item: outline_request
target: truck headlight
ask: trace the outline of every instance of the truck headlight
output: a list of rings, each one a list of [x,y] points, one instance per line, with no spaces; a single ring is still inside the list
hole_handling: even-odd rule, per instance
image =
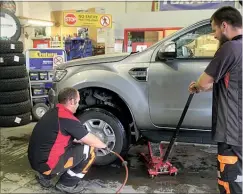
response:
[[[56,82],[60,81],[64,78],[67,73],[67,70],[56,70],[53,77],[53,81],[57,81]]]

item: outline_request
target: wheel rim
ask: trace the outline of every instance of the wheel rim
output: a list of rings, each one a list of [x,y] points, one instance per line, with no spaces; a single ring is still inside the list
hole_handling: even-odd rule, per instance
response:
[[[42,107],[38,107],[36,110],[36,115],[40,118],[46,113],[46,109]]]
[[[113,150],[115,146],[116,141],[116,137],[114,131],[110,125],[104,121],[99,119],[91,119],[87,121],[84,124],[89,132],[95,135],[105,143],[109,149]],[[106,155],[102,152],[98,150],[97,155],[98,156],[103,156]]]

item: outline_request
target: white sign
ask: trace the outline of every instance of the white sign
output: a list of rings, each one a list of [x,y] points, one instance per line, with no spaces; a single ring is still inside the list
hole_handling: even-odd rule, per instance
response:
[[[0,15],[0,27],[1,31],[0,35],[1,37],[5,37],[9,38],[15,35],[15,34],[17,30],[17,26],[15,21],[14,18],[7,14],[4,14],[4,13]]]
[[[106,33],[105,30],[106,29],[102,29],[101,28],[97,29],[97,43],[105,43],[106,40],[105,37],[106,34],[104,33]]]
[[[136,51],[141,52],[147,48],[147,45],[137,45],[136,50]]]
[[[55,68],[59,65],[63,63],[64,63],[64,56],[60,55],[57,55],[53,57],[53,68]]]

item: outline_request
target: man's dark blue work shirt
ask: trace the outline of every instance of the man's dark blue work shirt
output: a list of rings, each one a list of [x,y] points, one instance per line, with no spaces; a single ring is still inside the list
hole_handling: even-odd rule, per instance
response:
[[[214,78],[213,95],[212,124],[212,131],[213,139],[217,142],[222,142],[226,143],[230,145],[238,146],[242,146],[242,35],[234,37],[231,41],[224,43],[221,47],[216,53],[213,59],[204,72]]]

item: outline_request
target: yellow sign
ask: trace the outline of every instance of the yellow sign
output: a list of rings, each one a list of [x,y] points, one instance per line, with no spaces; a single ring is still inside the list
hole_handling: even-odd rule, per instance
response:
[[[54,58],[52,57],[57,56],[57,53],[53,52],[55,53],[46,52],[34,51],[30,51],[29,53],[29,57],[32,58]]]
[[[90,26],[98,28],[111,28],[112,26],[112,16],[108,14],[100,14],[90,13],[68,12],[64,12],[64,26],[75,27],[88,27]]]

